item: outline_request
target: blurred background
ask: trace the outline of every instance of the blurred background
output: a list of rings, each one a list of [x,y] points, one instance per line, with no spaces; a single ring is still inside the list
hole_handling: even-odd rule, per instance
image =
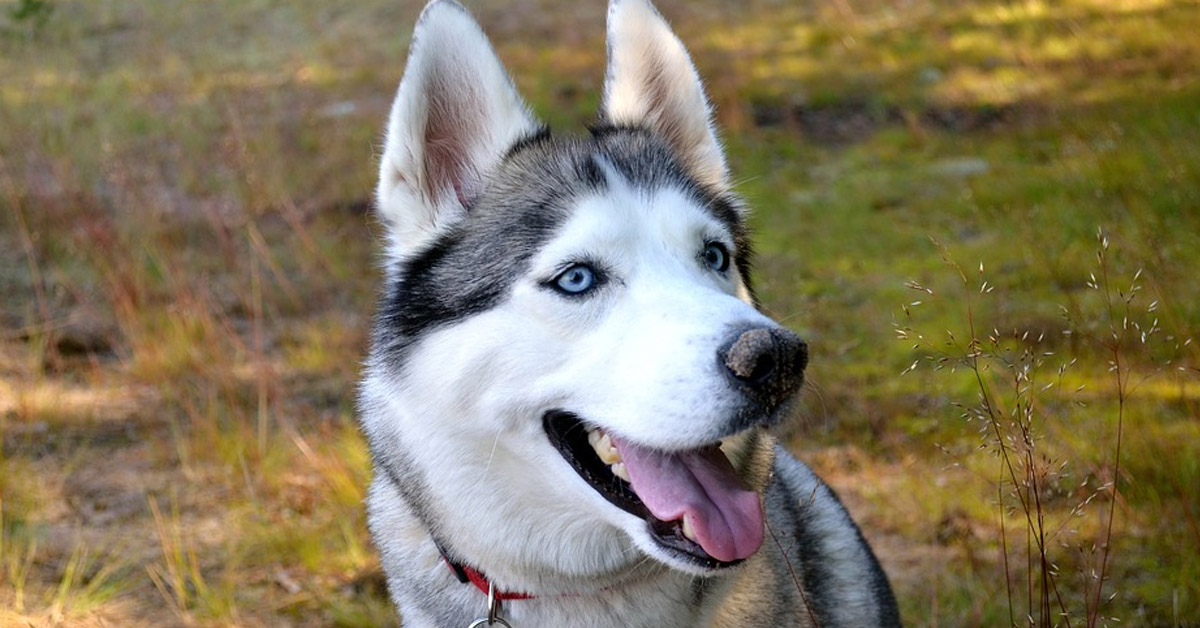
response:
[[[758,291],[766,311],[808,337],[813,355],[803,411],[781,437],[840,491],[891,575],[908,626],[1198,626],[1200,619],[1200,350],[1190,341],[1200,322],[1200,8],[1195,0],[745,0],[661,0],[658,5],[691,50],[717,110],[739,190],[755,210]],[[370,463],[354,418],[354,388],[378,285],[381,230],[370,213],[380,135],[421,1],[227,0],[0,0],[0,626],[395,626],[362,516]],[[603,71],[605,2],[468,2],[539,115],[561,132],[579,132],[594,119]]]

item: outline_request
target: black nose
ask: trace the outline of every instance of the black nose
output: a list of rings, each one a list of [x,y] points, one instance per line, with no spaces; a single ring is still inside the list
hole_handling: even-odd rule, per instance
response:
[[[773,412],[796,393],[803,381],[803,372],[807,362],[807,345],[800,337],[788,330],[780,327],[755,327],[735,332],[730,341],[718,350],[718,359],[731,382],[745,394],[763,406],[768,413]]]

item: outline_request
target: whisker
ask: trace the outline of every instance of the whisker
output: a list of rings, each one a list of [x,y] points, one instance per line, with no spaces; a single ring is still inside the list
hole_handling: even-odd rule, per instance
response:
[[[494,457],[503,428],[498,428],[489,456],[487,463],[485,467],[485,473],[489,472],[492,463],[494,459]]]

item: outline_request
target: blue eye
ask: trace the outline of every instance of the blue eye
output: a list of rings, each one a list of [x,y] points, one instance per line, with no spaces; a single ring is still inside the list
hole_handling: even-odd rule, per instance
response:
[[[592,268],[584,264],[576,264],[569,267],[557,276],[554,281],[554,286],[560,291],[569,295],[577,295],[585,293],[595,287],[597,283],[597,274]]]
[[[706,246],[702,254],[702,258],[705,264],[714,271],[723,272],[727,270],[729,266],[729,254],[725,246],[717,242],[709,242]]]

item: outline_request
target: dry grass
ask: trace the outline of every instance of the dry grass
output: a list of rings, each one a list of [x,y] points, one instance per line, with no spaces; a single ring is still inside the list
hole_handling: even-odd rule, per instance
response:
[[[742,188],[758,211],[760,292],[773,314],[808,335],[814,349],[807,424],[792,434],[796,449],[840,489],[881,553],[910,625],[1116,625],[1200,625],[1200,351],[1189,339],[1200,324],[1200,233],[1199,4],[1181,0],[974,2],[852,0],[821,4],[682,2],[661,2],[708,78]],[[361,503],[370,465],[353,417],[353,389],[374,297],[378,234],[367,212],[378,139],[419,3],[128,2],[51,0],[45,19],[12,17],[25,2],[0,2],[0,480],[0,626],[384,626],[394,622],[364,527]],[[502,2],[474,7],[538,111],[553,124],[577,128],[592,116],[601,72],[603,3]],[[1096,259],[1098,226],[1112,243],[1106,258]],[[959,275],[942,256],[988,272]]]

